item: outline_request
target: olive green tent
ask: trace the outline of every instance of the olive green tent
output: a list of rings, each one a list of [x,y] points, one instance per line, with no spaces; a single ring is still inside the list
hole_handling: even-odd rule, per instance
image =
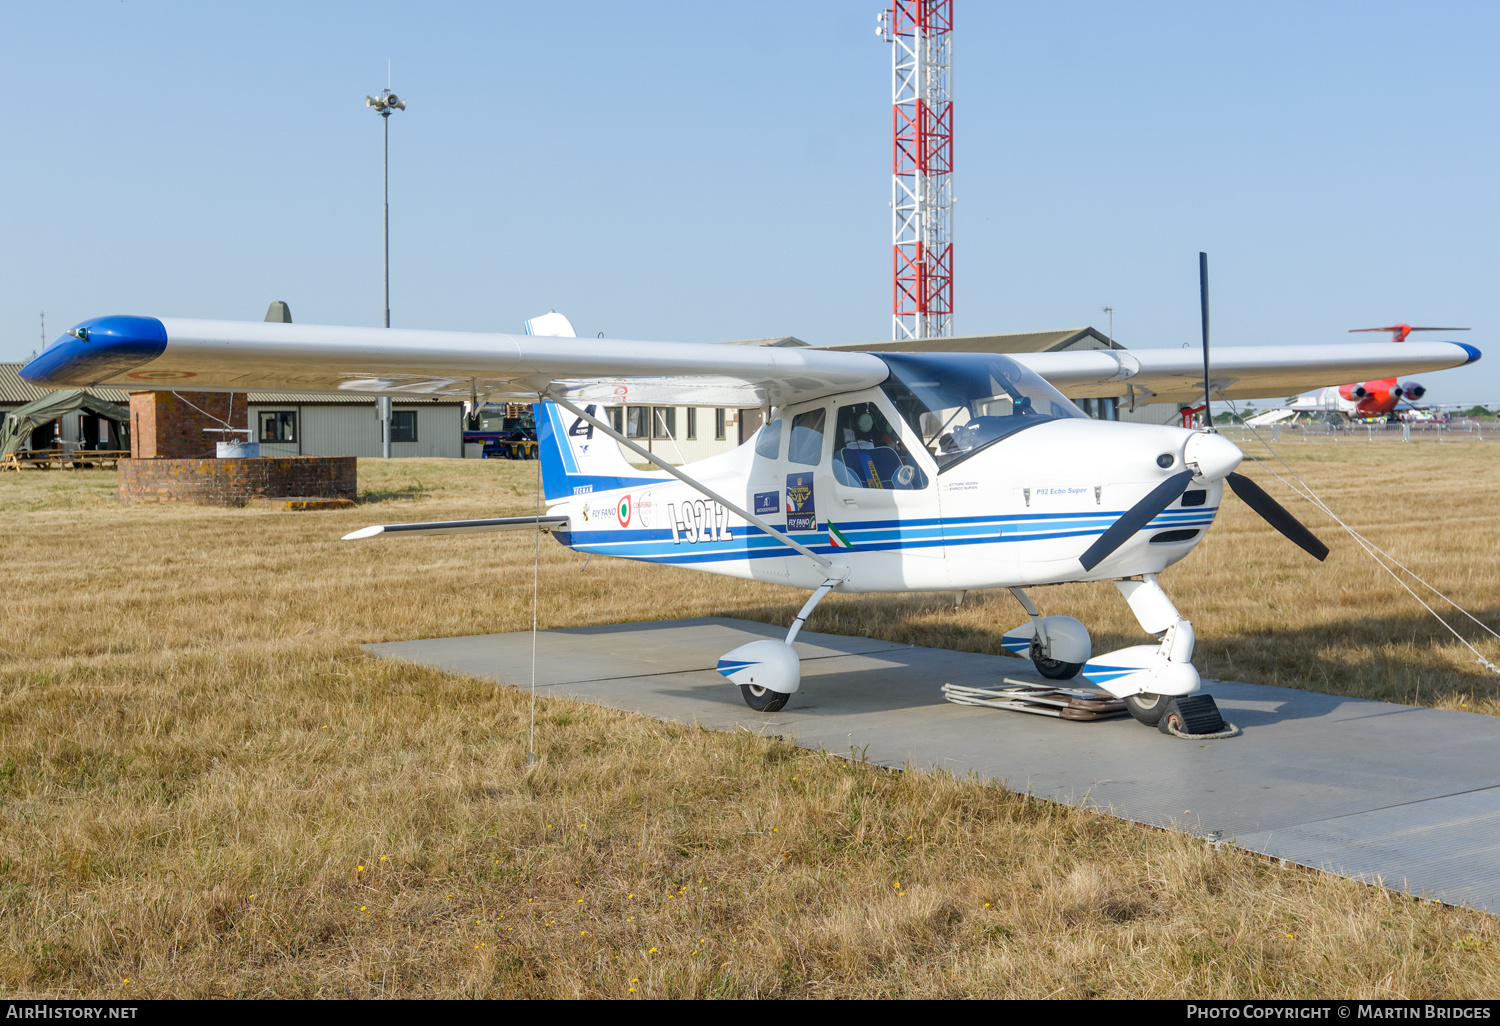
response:
[[[0,454],[31,448],[31,436],[35,429],[49,424],[70,413],[79,412],[90,414],[109,421],[114,425],[113,435],[119,449],[129,448],[129,414],[127,408],[99,399],[82,389],[57,391],[4,414],[4,422],[0,429]],[[97,443],[92,439],[87,442],[93,448]],[[108,444],[105,448],[116,448]]]

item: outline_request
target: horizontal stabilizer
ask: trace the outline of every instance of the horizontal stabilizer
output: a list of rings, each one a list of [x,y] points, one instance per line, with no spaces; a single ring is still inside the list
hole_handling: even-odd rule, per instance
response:
[[[341,540],[356,540],[369,538],[384,534],[453,534],[513,530],[531,530],[537,528],[547,531],[567,526],[569,518],[565,516],[532,516],[523,517],[384,525],[377,525],[358,530],[344,536]]]

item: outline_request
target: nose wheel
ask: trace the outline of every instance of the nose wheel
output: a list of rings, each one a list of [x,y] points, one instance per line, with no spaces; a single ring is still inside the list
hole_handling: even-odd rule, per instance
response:
[[[1140,693],[1124,697],[1125,705],[1131,716],[1139,722],[1149,726],[1154,726],[1158,724],[1167,703],[1166,699],[1161,694],[1145,693]]]

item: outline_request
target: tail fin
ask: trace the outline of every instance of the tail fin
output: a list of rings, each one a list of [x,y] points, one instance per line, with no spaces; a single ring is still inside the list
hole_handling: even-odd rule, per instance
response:
[[[554,310],[525,322],[526,335],[539,336],[565,337],[570,338],[576,337],[575,330],[567,317]]]
[[[534,404],[534,411],[545,499],[550,502],[576,495],[651,484],[664,479],[665,475],[644,473],[633,468],[625,459],[615,441],[581,418],[572,417],[551,401]],[[599,407],[590,405],[584,408],[590,415],[599,416]]]

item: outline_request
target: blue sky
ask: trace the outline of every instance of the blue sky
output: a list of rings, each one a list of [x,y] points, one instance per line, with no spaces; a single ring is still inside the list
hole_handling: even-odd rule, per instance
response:
[[[5,97],[0,263],[0,359],[24,360],[39,343],[39,310],[52,337],[82,318],[116,312],[258,320],[272,299],[286,299],[300,322],[380,324],[380,120],[362,101],[383,86],[390,58],[394,88],[412,102],[391,124],[393,322],[396,326],[515,331],[526,318],[556,307],[587,335],[705,341],[792,333],[817,344],[889,337],[889,48],[873,34],[879,1],[735,4],[183,4],[118,1],[5,7],[0,52]],[[1210,252],[1215,344],[1338,342],[1349,329],[1398,322],[1472,326],[1457,338],[1493,352],[1477,366],[1426,377],[1433,400],[1500,402],[1500,346],[1495,345],[1497,101],[1491,60],[1500,7],[1476,3],[958,3],[956,15],[956,329],[965,334],[1107,323],[1101,307],[1114,306],[1116,335],[1130,347],[1197,345],[1197,251]]]

